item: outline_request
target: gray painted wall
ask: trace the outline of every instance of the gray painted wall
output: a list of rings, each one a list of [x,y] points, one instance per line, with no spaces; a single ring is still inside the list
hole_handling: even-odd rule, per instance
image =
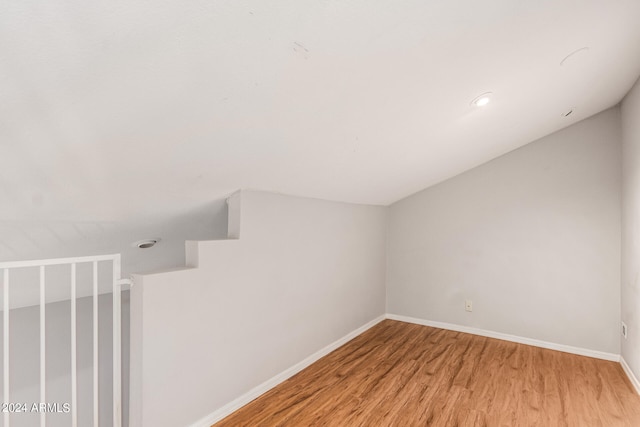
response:
[[[618,354],[620,350],[620,263],[621,143],[619,110],[614,108],[532,143],[492,161],[391,205],[389,216],[387,285],[387,308],[390,313],[478,328],[556,343]],[[464,299],[473,299],[473,313],[465,312]]]
[[[628,338],[622,340],[622,356],[630,367],[637,378],[640,378],[640,257],[640,82],[637,82],[631,92],[627,95],[622,104],[623,170],[622,245],[622,261],[621,300],[622,320],[628,325]]]
[[[132,425],[162,427],[189,425],[240,396],[385,312],[385,254],[386,208],[340,203],[243,190],[240,194],[240,240],[189,242],[188,262],[199,268],[138,276],[132,292],[132,340],[131,361]],[[171,408],[161,412],[157,408]]]

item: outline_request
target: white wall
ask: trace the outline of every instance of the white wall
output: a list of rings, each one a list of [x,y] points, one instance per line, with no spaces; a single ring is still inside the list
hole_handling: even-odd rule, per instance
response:
[[[240,195],[240,239],[188,243],[188,261],[199,268],[137,276],[132,293],[132,401],[132,426],[185,426],[198,420],[385,312],[385,250],[386,208],[345,204],[244,190]]]
[[[618,354],[620,350],[620,172],[621,154],[619,109],[613,108],[391,205],[389,216],[387,285],[388,313],[467,326],[555,343]],[[473,313],[464,311],[464,299],[473,299]]]
[[[622,220],[622,261],[621,298],[622,320],[628,325],[628,338],[622,341],[622,356],[630,367],[637,378],[640,378],[640,257],[640,80],[625,98],[622,104],[623,175]]]

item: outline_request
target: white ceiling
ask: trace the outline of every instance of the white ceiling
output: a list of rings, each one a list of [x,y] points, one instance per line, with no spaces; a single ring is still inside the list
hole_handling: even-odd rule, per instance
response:
[[[4,0],[0,10],[0,221],[13,222],[113,223],[122,230],[151,218],[167,223],[239,188],[253,188],[332,200],[385,205],[617,104],[640,74],[640,0],[452,0],[448,1],[294,0],[174,0],[89,2],[82,0]],[[470,106],[471,99],[486,91],[494,92],[494,100],[483,110]],[[559,65],[566,55],[587,45],[590,49]]]

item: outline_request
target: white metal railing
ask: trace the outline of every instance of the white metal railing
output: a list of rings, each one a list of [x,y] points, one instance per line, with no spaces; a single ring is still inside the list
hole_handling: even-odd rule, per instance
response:
[[[70,270],[71,313],[71,364],[70,368],[71,384],[71,398],[70,407],[72,427],[78,427],[78,411],[77,400],[78,396],[77,337],[77,265],[87,263],[92,264],[93,349],[93,427],[99,427],[100,394],[99,379],[99,356],[98,305],[99,289],[98,264],[102,262],[112,262],[112,283],[109,290],[113,293],[112,309],[113,313],[113,389],[112,406],[114,427],[122,427],[121,377],[121,284],[131,284],[130,280],[120,278],[121,272],[121,259],[120,254],[12,262],[0,262],[0,270],[3,270],[3,398],[5,405],[10,405],[10,366],[10,305],[9,297],[11,270],[19,268],[39,268],[39,274],[40,384],[40,403],[46,403],[46,300],[45,296],[46,284],[46,267],[53,266],[68,265]],[[4,411],[3,415],[4,427],[10,427],[10,411]],[[46,427],[46,411],[40,411],[40,427]]]

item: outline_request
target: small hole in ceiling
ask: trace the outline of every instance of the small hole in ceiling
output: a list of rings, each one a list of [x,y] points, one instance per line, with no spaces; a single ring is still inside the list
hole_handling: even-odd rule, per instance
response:
[[[564,117],[568,117],[569,116],[573,113],[573,109],[572,109],[570,110],[569,110],[561,115]]]

